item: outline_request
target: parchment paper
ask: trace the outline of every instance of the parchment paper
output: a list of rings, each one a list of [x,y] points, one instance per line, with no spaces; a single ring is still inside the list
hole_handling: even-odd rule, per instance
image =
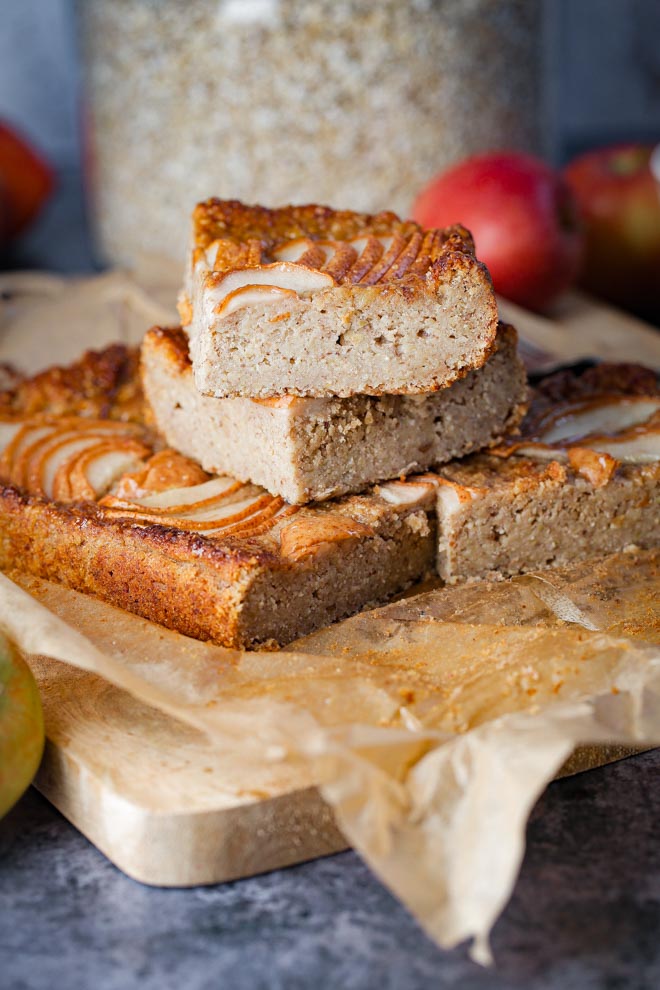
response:
[[[660,633],[657,606],[657,553],[636,551],[591,564],[493,585],[478,584],[427,593],[348,620],[277,653],[245,653],[199,643],[56,585],[15,574],[16,584],[0,574],[0,622],[35,664],[65,662],[98,674],[142,701],[207,733],[217,747],[231,751],[233,760],[293,762],[318,783],[348,840],[440,945],[448,947],[471,937],[474,958],[489,962],[488,933],[511,893],[524,851],[525,823],[536,798],[579,743],[648,745],[660,742]],[[28,301],[21,302],[21,327],[27,352],[36,353],[35,334],[43,334],[43,320],[58,322],[54,299],[47,315],[40,306],[38,326],[31,322]],[[111,291],[137,319],[148,294],[132,296],[117,276]],[[86,284],[77,333],[93,326],[94,295]],[[71,294],[65,294],[67,312],[71,314]]]

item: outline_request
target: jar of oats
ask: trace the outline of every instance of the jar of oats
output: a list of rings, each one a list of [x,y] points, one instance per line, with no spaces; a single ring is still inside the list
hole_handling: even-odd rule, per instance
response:
[[[79,7],[93,170],[93,214],[104,259],[129,264],[143,251],[183,256],[193,203],[211,195],[273,205],[312,201],[369,211],[389,208],[405,214],[421,185],[450,162],[480,149],[510,147],[533,150],[538,142],[541,0],[216,0],[81,0]]]

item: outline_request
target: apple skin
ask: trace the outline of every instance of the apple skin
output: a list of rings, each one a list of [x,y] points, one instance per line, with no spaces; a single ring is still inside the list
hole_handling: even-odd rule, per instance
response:
[[[578,157],[567,166],[564,173],[578,202],[586,232],[585,260],[580,282],[585,289],[655,322],[660,323],[660,184],[653,175],[650,165],[654,149],[652,145],[634,144],[621,144],[588,152]]]
[[[513,152],[494,152],[470,157],[435,178],[419,195],[413,207],[413,216],[423,227],[441,227],[460,222],[470,230],[474,238],[478,257],[489,268],[496,292],[523,306],[535,310],[543,310],[575,282],[580,266],[583,248],[583,238],[577,210],[570,190],[560,174],[539,159],[529,155]]]
[[[10,641],[0,633],[0,818],[8,811],[28,787],[40,763],[44,744],[44,727],[42,710],[38,690],[28,665]]]
[[[4,235],[7,240],[20,234],[35,218],[48,198],[54,186],[54,177],[51,168],[39,154],[25,139],[8,126],[0,121],[0,188],[4,193],[3,199],[5,219],[4,224]]]

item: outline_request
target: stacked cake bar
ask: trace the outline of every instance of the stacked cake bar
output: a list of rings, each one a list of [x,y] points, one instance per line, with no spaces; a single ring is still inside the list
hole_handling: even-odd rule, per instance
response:
[[[180,307],[185,331],[154,329],[146,335],[142,353],[143,383],[159,430],[170,445],[198,461],[207,472],[221,472],[258,484],[298,505],[363,490],[377,482],[412,474],[494,444],[521,421],[526,393],[525,376],[517,355],[515,330],[498,324],[495,301],[488,273],[475,257],[471,236],[462,228],[426,231],[389,213],[372,216],[312,206],[272,210],[213,200],[199,205],[193,215],[192,245]]]
[[[447,581],[514,574],[660,540],[660,399],[655,374],[632,366],[605,366],[547,379],[532,394],[531,410],[513,328],[498,324],[491,283],[464,228],[425,231],[390,214],[371,216],[306,206],[272,211],[214,200],[197,206],[184,289],[179,302],[184,328],[148,330],[139,357],[119,345],[86,355],[69,369],[55,368],[0,392],[0,567],[16,567],[71,586],[192,636],[240,647],[285,643],[395,594],[433,571]]]

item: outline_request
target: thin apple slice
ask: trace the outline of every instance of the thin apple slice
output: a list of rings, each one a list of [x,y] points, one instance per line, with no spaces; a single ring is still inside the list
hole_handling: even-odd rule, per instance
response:
[[[23,452],[40,439],[50,436],[53,427],[45,425],[38,425],[32,422],[27,422],[17,432],[5,448],[0,459],[0,473],[13,484],[19,484],[23,467],[22,462]]]
[[[317,269],[322,268],[325,263],[327,254],[325,246],[322,242],[316,242],[309,238],[301,237],[286,242],[273,250],[272,255],[279,262],[294,262],[298,264]]]
[[[422,244],[422,235],[416,231],[411,237],[404,248],[397,257],[395,261],[386,273],[389,278],[402,278],[417,262]]]
[[[82,419],[74,421],[74,428],[70,429],[51,424],[49,433],[32,442],[20,452],[12,468],[12,479],[16,485],[25,487],[30,491],[52,497],[54,477],[61,465],[81,451],[102,441],[112,440],[116,442],[130,439],[134,434],[133,428],[128,424],[113,423],[109,421],[86,421]]]
[[[660,461],[660,425],[651,427],[641,424],[617,435],[588,437],[580,441],[580,446],[589,448],[600,453],[607,454],[621,462],[632,463],[651,463]]]
[[[215,311],[220,317],[227,317],[238,310],[246,307],[266,305],[280,301],[287,297],[295,299],[299,298],[296,292],[292,290],[269,285],[262,286],[258,285],[248,285],[233,291],[227,295]]]
[[[175,488],[131,500],[137,505],[157,511],[162,510],[172,514],[184,511],[190,506],[204,504],[233,495],[245,486],[232,478],[223,476],[214,478],[201,484],[183,488]]]
[[[357,283],[370,272],[385,252],[385,244],[375,237],[369,236],[370,237],[355,239],[349,242],[359,255],[357,259],[347,274],[346,280],[352,283]]]
[[[283,556],[297,562],[317,551],[321,546],[357,538],[373,536],[374,531],[372,527],[338,512],[320,516],[306,515],[298,515],[280,531],[280,543]]]
[[[422,504],[435,493],[436,485],[433,480],[420,480],[416,478],[414,480],[394,481],[379,485],[376,493],[387,502],[394,505],[411,505],[417,502]]]
[[[50,498],[54,498],[55,484],[57,478],[68,472],[70,463],[74,460],[75,456],[85,450],[98,446],[100,441],[98,437],[92,436],[81,437],[73,435],[62,439],[58,442],[48,445],[39,445],[39,449],[31,456],[25,478],[25,487],[31,492],[45,495]]]
[[[151,452],[149,447],[134,440],[122,440],[102,441],[75,457],[67,466],[67,477],[69,489],[69,498],[79,500],[85,499],[96,500],[103,496],[120,477],[128,472],[139,470]],[[53,496],[58,499],[56,477],[53,484]]]
[[[320,242],[326,251],[326,261],[323,270],[328,274],[337,282],[342,281],[346,276],[358,258],[358,253],[356,249],[348,243],[342,242]]]
[[[361,279],[361,283],[367,285],[374,285],[384,276],[390,272],[395,263],[403,252],[407,249],[408,243],[404,237],[396,233],[393,237],[389,238],[390,242],[389,246],[385,248],[381,257]]]
[[[566,440],[580,438],[593,434],[618,433],[632,426],[643,423],[660,410],[660,398],[645,396],[604,396],[585,400],[570,404],[550,413],[542,420],[534,437],[548,444],[556,443]]]
[[[215,312],[224,317],[230,315],[240,307],[279,301],[283,294],[290,295],[310,294],[336,284],[330,274],[289,262],[278,262],[258,267],[235,270],[214,279]],[[262,292],[255,294],[257,287],[262,287]]]
[[[0,452],[5,450],[9,444],[13,441],[16,436],[23,427],[23,423],[20,421],[0,421]]]
[[[231,502],[225,505],[221,503],[213,507],[198,508],[190,505],[188,512],[160,514],[138,506],[114,506],[111,499],[104,500],[103,507],[111,514],[131,518],[140,523],[151,523],[178,528],[187,531],[204,532],[208,530],[218,530],[240,523],[257,514],[261,516],[265,513],[272,515],[284,504],[282,499],[265,493],[257,488],[257,493],[249,496],[238,502]]]

